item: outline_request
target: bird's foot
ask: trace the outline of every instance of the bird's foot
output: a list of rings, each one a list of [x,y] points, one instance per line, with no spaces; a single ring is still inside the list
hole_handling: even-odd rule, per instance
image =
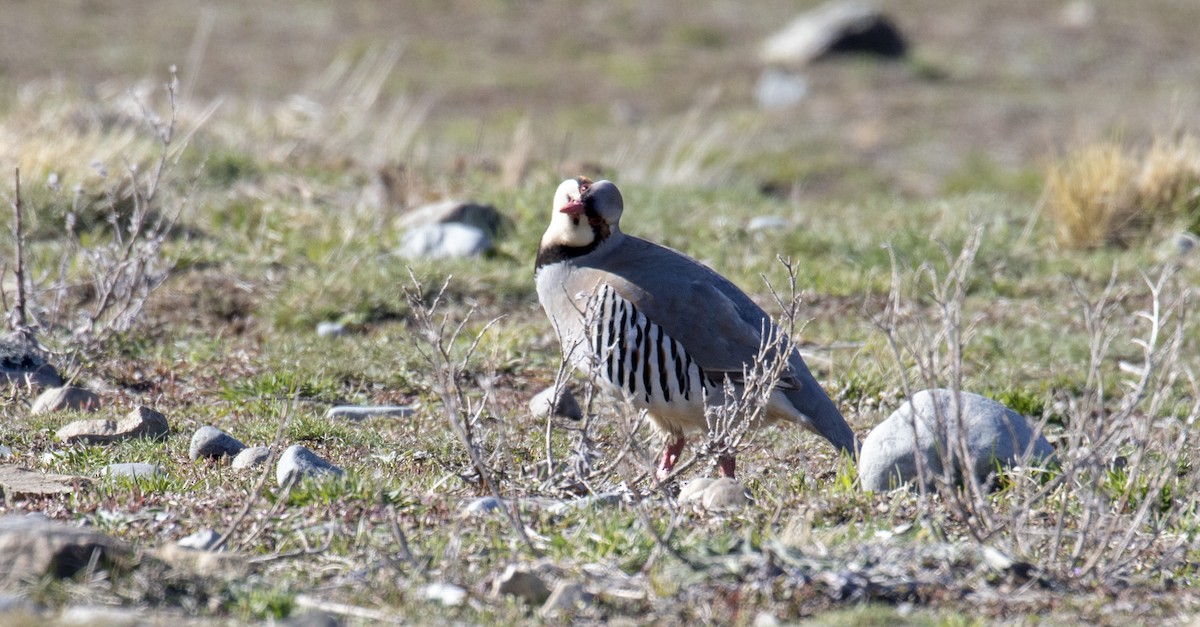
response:
[[[718,464],[721,476],[732,479],[735,479],[735,458],[731,456],[722,455],[718,457]]]
[[[681,436],[676,439],[669,442],[664,452],[659,466],[656,472],[656,477],[659,482],[664,482],[669,478],[680,456],[685,445],[685,439]]]

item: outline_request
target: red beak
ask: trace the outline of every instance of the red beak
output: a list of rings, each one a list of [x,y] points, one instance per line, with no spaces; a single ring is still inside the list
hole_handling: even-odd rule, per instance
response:
[[[573,217],[577,217],[583,214],[585,209],[583,203],[579,200],[572,200],[558,210],[559,211]]]

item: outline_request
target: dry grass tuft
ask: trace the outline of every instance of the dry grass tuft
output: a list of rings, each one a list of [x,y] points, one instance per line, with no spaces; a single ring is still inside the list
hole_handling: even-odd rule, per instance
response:
[[[1069,248],[1093,248],[1108,245],[1127,245],[1154,225],[1169,221],[1182,223],[1183,228],[1194,230],[1200,225],[1200,142],[1189,134],[1173,139],[1157,139],[1142,153],[1126,149],[1114,142],[1106,142],[1085,147],[1052,166],[1048,171],[1044,195],[1046,210],[1054,226],[1058,243]]]

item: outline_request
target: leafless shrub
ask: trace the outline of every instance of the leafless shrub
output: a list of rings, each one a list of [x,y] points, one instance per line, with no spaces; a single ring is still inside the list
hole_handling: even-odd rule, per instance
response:
[[[464,386],[469,364],[484,335],[498,319],[490,321],[470,341],[463,351],[456,347],[474,311],[469,309],[454,322],[450,313],[440,313],[450,276],[435,295],[428,297],[424,287],[410,269],[411,285],[401,288],[411,307],[416,349],[430,367],[434,391],[441,398],[443,415],[465,449],[480,482],[501,506],[514,533],[533,555],[540,556],[541,552],[528,536],[515,500],[503,498],[497,476],[499,472],[490,460],[494,457],[486,446],[482,421],[491,391],[489,386],[484,386],[482,399],[470,395]]]
[[[142,104],[142,121],[157,143],[157,155],[146,171],[137,161],[124,160],[124,175],[106,181],[103,204],[107,228],[91,230],[84,238],[74,231],[85,194],[78,191],[74,208],[66,216],[65,230],[55,240],[62,252],[55,268],[30,268],[23,236],[17,236],[16,266],[22,273],[18,282],[18,298],[10,318],[17,324],[43,335],[65,328],[67,334],[49,339],[67,344],[71,352],[92,350],[115,336],[129,332],[138,321],[147,299],[166,279],[173,265],[163,248],[186,203],[186,199],[166,199],[163,194],[183,147],[176,138],[179,104],[177,100],[178,80],[172,67],[170,81],[166,84],[167,112],[164,119]]]
[[[941,474],[932,473],[917,456],[921,511],[934,526],[943,523],[929,503],[941,503],[944,512],[978,544],[1004,547],[1059,577],[1109,583],[1139,572],[1168,573],[1182,565],[1194,542],[1187,531],[1200,504],[1194,427],[1200,410],[1194,360],[1185,349],[1188,306],[1193,291],[1171,266],[1145,277],[1146,293],[1116,286],[1116,273],[1096,300],[1089,300],[1083,289],[1073,283],[1089,341],[1089,361],[1081,392],[1059,392],[1054,404],[1065,417],[1053,468],[1029,468],[1030,450],[994,484],[983,485],[970,470],[957,464],[967,453],[967,434],[959,421],[958,437],[946,437],[945,425],[964,419],[957,405],[937,417]],[[961,391],[965,377],[964,355],[976,322],[967,320],[964,305],[970,271],[983,232],[974,232],[956,257],[947,250],[948,271],[942,277],[927,263],[916,273],[927,280],[933,315],[905,302],[901,295],[903,280],[893,255],[893,287],[888,309],[876,323],[884,334],[900,370],[905,396],[913,397],[914,376],[921,385]],[[1121,338],[1139,348],[1140,358],[1111,371]],[[1143,298],[1144,308],[1125,315],[1124,304]],[[1048,409],[1035,432],[1046,426]]]

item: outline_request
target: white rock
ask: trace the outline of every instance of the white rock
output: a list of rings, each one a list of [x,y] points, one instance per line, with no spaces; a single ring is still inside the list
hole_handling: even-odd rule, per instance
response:
[[[316,334],[320,337],[339,337],[345,335],[347,332],[345,325],[339,322],[323,321],[316,324]]]
[[[496,235],[503,219],[496,209],[490,205],[458,200],[445,200],[421,206],[403,214],[398,221],[399,230],[408,230],[431,225],[450,223],[458,223],[472,226],[490,235]]]
[[[469,515],[484,515],[496,510],[505,505],[503,502],[491,496],[487,496],[474,499],[466,504],[463,508],[463,513]]]
[[[201,550],[207,550],[215,544],[220,538],[220,534],[211,529],[205,528],[178,540],[176,544],[181,547],[190,549]]]
[[[285,450],[278,460],[276,468],[277,484],[282,487],[293,481],[306,477],[339,476],[344,473],[341,469],[320,457],[306,447],[299,445],[292,445]]]
[[[749,221],[746,228],[750,232],[785,230],[792,228],[790,223],[783,218],[776,216],[757,216]]]
[[[156,465],[147,463],[120,463],[109,465],[103,468],[100,473],[101,476],[113,478],[118,477],[130,477],[135,479],[152,477],[165,475],[165,471],[160,467]]]
[[[482,230],[476,227],[459,223],[445,223],[417,227],[406,232],[396,253],[401,257],[408,259],[434,259],[479,256],[493,249],[491,238]]]
[[[834,0],[802,14],[781,30],[764,41],[760,49],[760,61],[769,64],[803,65],[832,51],[846,51],[865,52],[890,57],[901,57],[906,51],[906,45],[902,36],[888,18],[868,3],[844,0]]]
[[[572,392],[568,386],[562,386],[556,399],[555,397],[556,387],[552,385],[535,395],[528,403],[530,413],[536,418],[545,419],[547,415],[574,420],[582,420],[582,411]]]
[[[807,78],[799,73],[785,72],[775,68],[767,68],[760,75],[755,87],[755,98],[759,108],[766,110],[786,109],[797,104],[806,98],[809,92],[809,86]]]
[[[102,606],[74,606],[65,609],[58,619],[58,624],[63,625],[118,627],[139,625],[146,623],[146,616],[139,611],[120,607]]]
[[[701,503],[706,510],[715,511],[729,511],[741,509],[750,503],[745,487],[733,479],[724,476],[714,481],[704,489]]]
[[[94,412],[100,408],[100,397],[90,390],[74,386],[63,386],[65,387],[50,388],[41,393],[35,401],[30,411],[31,415],[39,415],[63,411],[77,411]]]
[[[467,591],[463,588],[453,584],[441,582],[435,582],[422,587],[421,590],[421,595],[424,599],[438,602],[445,606],[451,607],[461,605],[465,600],[467,596]]]
[[[942,471],[942,460],[937,450],[953,451],[935,437],[938,413],[942,415],[948,441],[956,441],[959,428],[954,412],[953,391],[944,389],[920,391],[878,426],[864,439],[860,453],[858,473],[863,490],[884,491],[916,479],[916,457],[919,453],[928,472],[939,475]],[[1014,465],[1032,442],[1032,460],[1044,460],[1053,456],[1053,449],[1043,436],[1034,433],[1025,417],[990,399],[968,392],[962,392],[960,399],[967,449],[970,459],[959,466],[970,469],[980,481],[986,481],[998,462],[1003,467]],[[917,417],[917,442],[913,440],[912,419],[914,412]]]
[[[267,461],[271,452],[269,447],[262,446],[245,448],[235,456],[231,464],[232,468],[238,470],[253,468],[261,465]]]
[[[533,605],[539,605],[545,602],[550,594],[550,590],[542,579],[537,574],[514,565],[509,565],[501,576],[495,580],[493,587],[493,596],[509,595],[516,596]]]
[[[14,454],[13,450],[9,447],[5,445],[0,445],[0,460],[6,460],[12,458]]]
[[[325,414],[326,419],[344,419],[357,421],[372,417],[397,417],[402,418],[411,416],[416,412],[412,406],[400,405],[366,406],[353,406],[345,405],[332,407]]]
[[[709,478],[697,478],[684,485],[680,491],[677,499],[679,503],[702,502],[705,490],[716,480]]]
[[[247,447],[246,445],[222,430],[212,426],[203,426],[194,433],[189,446],[189,456],[193,461],[202,457],[212,459],[228,456],[235,456]]]

